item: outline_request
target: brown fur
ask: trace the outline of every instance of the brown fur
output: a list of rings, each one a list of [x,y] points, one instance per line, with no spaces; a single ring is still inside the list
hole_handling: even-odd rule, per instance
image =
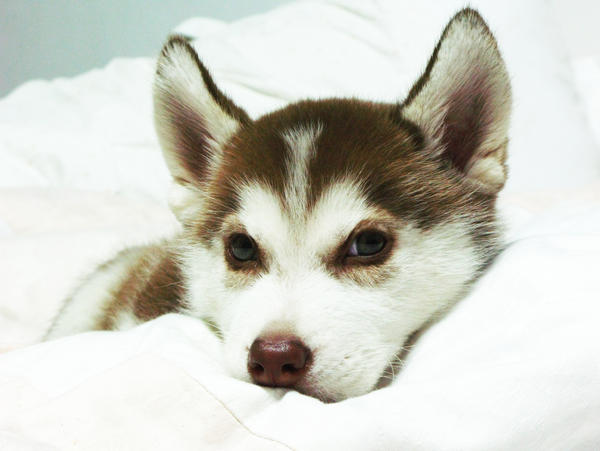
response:
[[[114,287],[111,301],[106,307],[97,327],[99,329],[113,329],[118,318],[119,313],[130,310],[140,321],[147,321],[164,314],[177,311],[183,307],[183,298],[184,290],[180,266],[176,254],[172,248],[161,243],[144,247],[129,249],[123,252],[134,252],[139,253],[136,263],[128,272],[126,277],[118,286]],[[121,253],[117,258],[123,257]]]
[[[488,223],[493,220],[495,195],[478,192],[462,178],[447,160],[434,158],[423,150],[421,137],[414,126],[397,117],[398,111],[394,106],[348,99],[332,99],[320,101],[302,101],[265,116],[241,129],[223,149],[223,159],[217,174],[205,185],[208,215],[194,224],[197,235],[208,245],[221,231],[224,218],[237,209],[236,196],[240,182],[256,182],[263,183],[279,194],[284,209],[284,191],[287,180],[286,163],[290,151],[280,131],[320,123],[323,129],[316,144],[317,151],[309,166],[309,208],[332,182],[348,177],[361,182],[369,201],[390,214],[398,221],[414,221],[420,228],[427,229],[448,219],[453,215],[464,214],[473,218],[475,233],[492,233]]]

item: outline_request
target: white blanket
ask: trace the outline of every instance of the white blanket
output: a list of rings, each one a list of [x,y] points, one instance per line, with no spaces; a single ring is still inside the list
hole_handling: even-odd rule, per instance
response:
[[[577,79],[586,104],[579,103],[567,64],[546,47],[540,47],[534,60],[518,52],[519,32],[529,33],[523,47],[546,46],[550,23],[536,22],[541,1],[502,3],[513,14],[482,0],[506,45],[507,58],[516,74],[516,126],[510,151],[521,155],[511,161],[515,183],[499,204],[508,225],[507,248],[463,302],[420,337],[393,385],[364,396],[329,405],[291,391],[264,388],[231,379],[222,369],[220,345],[199,320],[171,314],[124,333],[93,332],[34,346],[64,297],[92,267],[125,246],[172,234],[178,227],[164,202],[169,178],[152,129],[150,88],[153,66],[151,59],[114,60],[108,67],[68,80],[27,83],[0,103],[0,349],[13,351],[0,354],[0,450],[136,449],[425,449],[597,449],[600,443],[600,282],[600,180],[593,181],[600,155],[580,110],[586,107],[591,125],[600,123],[600,57],[576,63]],[[331,1],[304,3],[229,25],[204,19],[189,22],[181,29],[200,38],[195,45],[207,56],[218,80],[254,115],[304,95],[351,94],[354,88],[365,96],[395,96],[405,87],[390,88],[395,79],[384,70],[402,73],[409,58],[396,47],[402,36],[390,24],[398,8],[413,12],[407,1]],[[339,55],[364,56],[376,70],[377,84],[367,82],[368,68],[351,75],[344,71],[358,66]],[[415,17],[404,17],[401,28],[424,25],[422,11],[441,2],[429,0],[414,5]],[[322,72],[312,73],[306,67],[294,77],[293,58],[323,58]],[[296,48],[277,61],[283,66],[266,79],[272,46]],[[303,49],[318,44],[317,33],[337,51],[328,67],[330,52],[315,54]],[[537,91],[529,88],[541,70],[561,69],[538,81]],[[542,100],[547,107],[534,111],[543,89],[558,94]],[[561,114],[562,129],[546,122],[547,117]],[[305,42],[299,38],[308,25],[311,35]],[[441,24],[431,24],[433,41]],[[569,133],[579,145],[569,148]],[[524,23],[514,22],[515,13]]]
[[[33,346],[0,357],[0,399],[4,407],[0,412],[0,449],[48,449],[41,444],[50,444],[57,449],[282,449],[486,449],[593,449],[600,439],[600,348],[598,266],[600,259],[600,184],[546,207],[534,197],[505,200],[504,210],[519,226],[511,231],[511,243],[466,299],[419,340],[393,385],[365,396],[329,405],[293,392],[263,388],[231,379],[222,370],[220,344],[199,320],[170,314],[130,331],[117,333],[95,332]],[[82,241],[99,237],[80,232]],[[32,245],[44,240],[31,238]]]

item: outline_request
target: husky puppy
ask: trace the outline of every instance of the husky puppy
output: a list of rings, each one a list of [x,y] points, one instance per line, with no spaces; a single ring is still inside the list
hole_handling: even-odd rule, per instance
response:
[[[157,244],[127,249],[97,269],[68,300],[49,331],[47,339],[84,331],[124,329],[173,311],[204,319],[222,339],[227,367],[233,376],[265,386],[286,387],[333,402],[372,391],[409,336],[461,298],[501,247],[494,202],[506,179],[506,149],[511,100],[509,77],[494,38],[480,14],[466,8],[451,18],[423,73],[401,103],[389,104],[339,98],[298,102],[254,120],[219,89],[191,46],[181,37],[170,38],[158,59],[154,87],[155,126],[174,184],[171,206],[182,225],[181,235]]]

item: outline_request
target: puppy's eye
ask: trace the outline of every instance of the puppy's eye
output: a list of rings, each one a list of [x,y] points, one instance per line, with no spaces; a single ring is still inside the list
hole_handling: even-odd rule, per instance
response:
[[[385,246],[386,242],[386,238],[382,233],[375,231],[365,231],[357,235],[354,239],[348,251],[347,255],[352,257],[369,256],[379,253]]]
[[[243,234],[236,234],[230,239],[229,249],[231,254],[236,260],[244,262],[247,261],[256,260],[257,249],[255,243],[252,238],[247,235]]]

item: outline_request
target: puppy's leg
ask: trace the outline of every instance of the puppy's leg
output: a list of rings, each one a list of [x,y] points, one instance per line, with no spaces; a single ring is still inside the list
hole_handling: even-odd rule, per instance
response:
[[[91,276],[87,278],[64,304],[44,339],[46,340],[91,330],[106,330],[125,329],[168,312],[177,311],[182,305],[183,290],[179,267],[175,254],[167,244],[130,248],[121,252],[112,260],[100,266]]]

